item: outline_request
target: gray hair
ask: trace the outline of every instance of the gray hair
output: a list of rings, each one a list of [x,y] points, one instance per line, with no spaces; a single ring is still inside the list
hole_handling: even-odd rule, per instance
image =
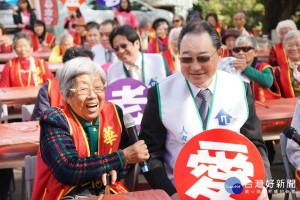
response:
[[[61,93],[64,99],[66,99],[71,96],[72,96],[72,92],[68,89],[70,89],[74,86],[76,77],[83,74],[99,74],[101,78],[102,82],[105,88],[107,85],[107,78],[104,71],[103,72],[102,68],[88,58],[84,57],[77,57],[66,62],[63,67],[60,68],[57,72],[56,78],[57,76],[59,83],[60,94]]]
[[[170,31],[169,36],[169,41],[172,41],[174,34],[179,32],[180,33],[182,29],[182,27],[177,27],[175,28],[174,28]]]
[[[30,37],[29,34],[23,32],[19,32],[17,33],[16,33],[13,39],[13,47],[14,51],[16,48],[16,44],[18,40],[22,39],[26,39],[29,43],[31,46],[32,48],[32,42]]]
[[[300,31],[298,30],[290,30],[285,36],[283,41],[283,45],[284,47],[288,39],[289,40],[295,38],[300,37]]]
[[[150,22],[150,21],[146,16],[142,16],[139,21],[139,27],[142,28],[146,27],[148,22]]]
[[[246,19],[246,16],[244,12],[238,12],[234,14],[234,18],[237,14],[242,14],[242,18]]]
[[[60,43],[61,45],[62,41],[69,39],[71,39],[74,43],[74,39],[72,35],[68,33],[64,34],[63,34],[60,39]]]
[[[297,26],[296,26],[295,22],[289,19],[281,21],[277,24],[276,29],[277,35],[279,35],[279,33],[280,29],[285,28],[291,28],[291,30],[297,30]]]
[[[242,35],[244,36],[240,36],[236,39],[235,44],[236,47],[239,43],[246,43],[248,44],[256,50],[258,47],[258,45],[256,39],[252,36],[248,36]]]

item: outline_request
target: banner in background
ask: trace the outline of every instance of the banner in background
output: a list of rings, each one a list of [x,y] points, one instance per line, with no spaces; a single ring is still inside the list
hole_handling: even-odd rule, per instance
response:
[[[38,5],[37,3],[36,5],[36,9],[40,19],[44,22],[46,26],[54,26],[58,24],[59,15],[58,10],[58,6],[56,0],[40,0]]]
[[[97,0],[98,3],[106,7],[112,8],[113,7],[118,7],[118,6],[120,2],[120,0]]]
[[[62,3],[63,4],[71,11],[76,11],[80,5],[86,1],[87,0],[60,0]]]
[[[3,1],[11,5],[16,5],[18,1],[19,0],[5,0]]]

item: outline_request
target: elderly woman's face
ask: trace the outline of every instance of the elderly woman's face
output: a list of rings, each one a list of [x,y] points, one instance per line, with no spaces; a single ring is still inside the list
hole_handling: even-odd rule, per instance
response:
[[[247,65],[251,65],[256,55],[254,48],[248,43],[244,43],[240,42],[237,46],[234,47],[240,47],[240,50],[237,52],[235,52],[235,57],[239,59],[245,59],[247,64]]]
[[[70,48],[74,46],[74,43],[72,38],[67,38],[63,40],[62,40],[60,44],[61,49],[63,53],[63,54]]]
[[[29,59],[31,56],[33,49],[30,43],[27,39],[23,38],[16,40],[16,43],[15,48],[16,54],[17,54],[19,58],[24,59]]]
[[[95,121],[103,107],[105,97],[104,88],[101,78],[99,74],[84,74],[77,76],[75,79],[75,83],[71,89],[75,89],[79,92],[73,92],[71,97],[67,97],[67,102],[76,113],[77,114],[85,120],[91,123]],[[101,92],[94,92],[95,89],[99,91],[99,87]],[[79,91],[81,91],[86,91],[84,92],[88,94],[81,94],[84,93]]]
[[[163,25],[159,25],[156,29],[156,31],[155,29],[156,33],[159,38],[165,38],[167,34],[167,30],[165,29],[164,29]]]
[[[300,61],[300,37],[294,37],[296,38],[292,38],[286,41],[284,47],[286,51],[287,57],[291,60],[295,62],[296,61]]]
[[[284,27],[279,30],[279,35],[278,36],[281,43],[283,43],[284,36],[291,30],[293,30],[289,27]]]

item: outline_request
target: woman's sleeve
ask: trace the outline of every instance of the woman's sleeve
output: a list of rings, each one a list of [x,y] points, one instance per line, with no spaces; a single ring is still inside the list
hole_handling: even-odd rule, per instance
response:
[[[22,20],[19,12],[16,13],[18,14],[13,14],[14,25],[15,23],[16,25],[23,22],[22,21]]]
[[[59,52],[59,45],[58,45],[53,48],[48,60],[50,64],[51,63],[62,63],[62,57]]]
[[[11,87],[10,84],[10,71],[9,60],[5,65],[3,70],[1,74],[0,85],[0,87]]]
[[[138,23],[137,19],[134,13],[131,11],[131,16],[130,14],[131,18],[131,24],[130,24],[133,28],[137,28],[139,26]]]
[[[124,164],[119,151],[102,156],[79,157],[69,129],[68,124],[64,116],[57,108],[48,109],[40,120],[40,125],[41,129],[40,136],[40,149],[43,162],[47,165],[51,172],[58,181],[65,185],[72,185],[72,186],[86,183],[93,180],[97,180],[101,179],[102,174],[113,170],[117,170],[123,167]]]
[[[29,30],[33,30],[33,26],[35,21],[36,21],[36,15],[33,13],[31,13],[30,16],[30,24],[29,25],[25,25],[25,28]]]
[[[264,88],[270,88],[273,84],[273,76],[272,72],[270,68],[265,68],[264,70],[260,71],[259,71],[252,67],[248,66],[247,66],[246,70],[242,73],[245,75],[256,82]]]

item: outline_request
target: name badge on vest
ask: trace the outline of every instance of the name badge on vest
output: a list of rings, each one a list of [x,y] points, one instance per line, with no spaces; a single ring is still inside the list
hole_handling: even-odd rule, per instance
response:
[[[155,86],[156,82],[157,83],[156,79],[157,81],[157,77],[153,78],[151,78],[148,84],[150,87]]]
[[[231,120],[232,116],[226,112],[225,111],[223,108],[221,108],[217,115],[216,114],[215,119],[219,120],[218,121],[218,124],[221,126],[225,126],[230,124],[231,122]]]

